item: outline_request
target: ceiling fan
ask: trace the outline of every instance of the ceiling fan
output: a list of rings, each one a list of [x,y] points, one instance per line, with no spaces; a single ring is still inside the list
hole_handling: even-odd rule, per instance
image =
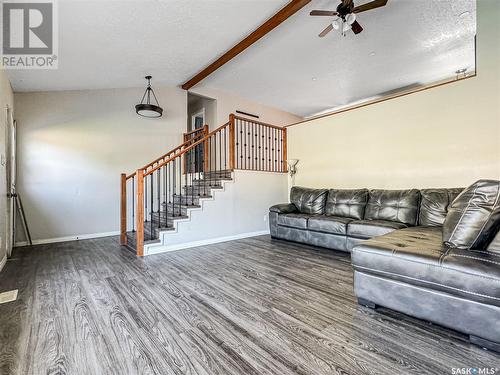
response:
[[[363,31],[363,28],[356,19],[356,14],[366,11],[384,6],[387,4],[388,0],[375,0],[358,6],[354,6],[354,0],[342,0],[340,4],[337,7],[336,11],[320,10],[312,10],[310,13],[311,16],[321,16],[336,17],[331,24],[328,25],[319,35],[319,37],[323,37],[333,30],[341,29],[342,35],[345,35],[347,31],[352,29],[355,35]]]

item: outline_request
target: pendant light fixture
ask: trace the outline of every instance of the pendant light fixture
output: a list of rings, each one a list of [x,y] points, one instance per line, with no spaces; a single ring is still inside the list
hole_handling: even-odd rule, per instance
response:
[[[146,76],[145,78],[148,82],[147,88],[142,98],[140,104],[135,105],[136,112],[138,115],[149,118],[158,118],[162,116],[163,110],[159,105],[159,104],[153,89],[151,87],[151,82],[152,76]],[[156,104],[151,104],[151,98],[153,98]]]

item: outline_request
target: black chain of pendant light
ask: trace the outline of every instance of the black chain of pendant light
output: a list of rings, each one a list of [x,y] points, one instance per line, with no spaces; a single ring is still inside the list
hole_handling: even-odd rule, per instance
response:
[[[145,79],[149,82],[140,103],[135,106],[136,113],[141,116],[151,118],[157,118],[162,116],[163,110],[159,105],[158,101],[154,92],[151,86],[151,82],[152,76],[146,76]],[[151,98],[153,98],[156,104],[151,104]]]

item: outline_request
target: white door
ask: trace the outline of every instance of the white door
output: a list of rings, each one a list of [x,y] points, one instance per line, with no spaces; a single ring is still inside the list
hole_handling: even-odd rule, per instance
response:
[[[7,237],[6,239],[7,255],[10,256],[15,242],[15,221],[16,217],[15,212],[15,200],[14,196],[16,192],[16,124],[13,118],[12,110],[8,108],[7,111],[7,122],[5,138],[6,171],[7,193],[7,206],[6,215]]]

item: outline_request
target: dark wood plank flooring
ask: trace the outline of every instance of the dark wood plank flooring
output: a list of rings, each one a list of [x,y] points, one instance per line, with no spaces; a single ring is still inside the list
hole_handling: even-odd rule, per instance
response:
[[[500,355],[483,350],[468,343],[465,336],[385,309],[371,310],[357,305],[352,290],[352,271],[349,255],[271,239],[264,236],[174,252],[140,259],[119,246],[117,237],[16,249],[0,276],[0,291],[19,288],[18,301],[0,305],[0,374],[246,374],[452,374],[452,368],[485,367],[500,367]]]

